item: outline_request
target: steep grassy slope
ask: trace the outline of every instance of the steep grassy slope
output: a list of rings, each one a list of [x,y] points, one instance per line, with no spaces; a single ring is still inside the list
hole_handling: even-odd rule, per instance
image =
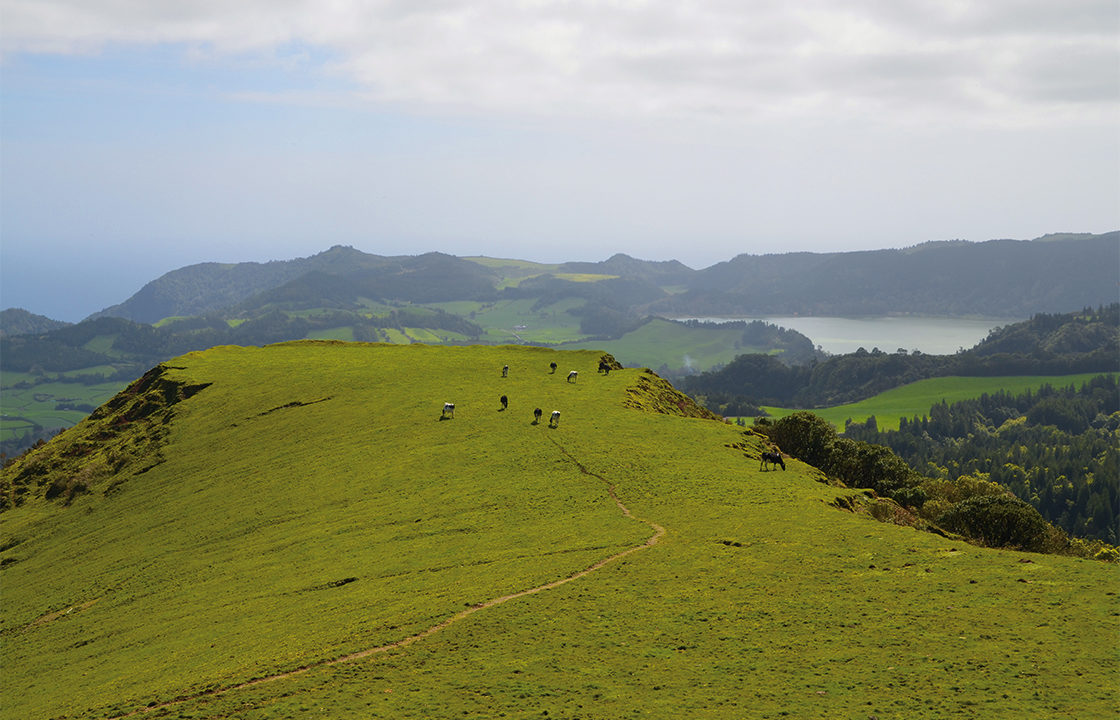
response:
[[[698,416],[698,409],[650,374],[631,369],[596,374],[600,353],[505,347],[447,347],[296,343],[260,348],[218,348],[177,358],[3,476],[7,494],[26,486],[21,504],[0,516],[4,688],[0,718],[111,717],[153,705],[142,717],[331,718],[522,717],[983,717],[1110,716],[1115,705],[1116,570],[1101,563],[981,549],[839,511],[829,505],[840,491],[817,482],[814,470],[791,460],[789,471],[759,472],[759,439]],[[441,624],[477,604],[564,579],[630,548],[641,548],[570,582],[479,610],[402,647],[388,646]],[[241,688],[240,683],[303,668],[303,672]],[[454,420],[438,420],[444,401],[457,403]],[[559,428],[546,427],[551,409],[562,410]],[[379,652],[332,665],[329,661],[380,648]],[[533,426],[531,409],[540,406],[546,421]]]

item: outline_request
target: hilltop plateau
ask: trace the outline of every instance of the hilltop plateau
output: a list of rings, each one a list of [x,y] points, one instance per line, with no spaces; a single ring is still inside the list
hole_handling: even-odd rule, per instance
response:
[[[1120,614],[1114,565],[1066,557],[990,549],[845,511],[868,502],[865,492],[825,484],[821,472],[790,457],[785,470],[761,468],[762,436],[721,422],[649,371],[621,368],[599,352],[506,346],[470,347],[303,342],[191,352],[160,364],[78,424],[3,470],[0,536],[4,694],[0,718],[150,717],[204,718],[783,717],[1113,717],[1120,697],[1114,681]],[[440,419],[444,402],[455,402],[455,418]],[[562,411],[557,428],[546,423],[553,409]]]

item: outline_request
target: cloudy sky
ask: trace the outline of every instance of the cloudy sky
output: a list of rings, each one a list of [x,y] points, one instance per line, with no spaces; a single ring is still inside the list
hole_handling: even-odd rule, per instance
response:
[[[692,0],[688,2],[617,0],[0,0],[0,303],[72,321],[126,298],[152,278],[192,262],[289,259],[344,244],[382,255],[434,251],[551,261],[603,259],[616,252],[704,267],[741,253],[870,249],[945,239],[1034,238],[1050,232],[1102,232],[1120,228],[1120,11],[1115,0]]]

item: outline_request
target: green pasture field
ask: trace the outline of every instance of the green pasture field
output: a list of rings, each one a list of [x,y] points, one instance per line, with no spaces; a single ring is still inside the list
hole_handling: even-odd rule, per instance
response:
[[[445,341],[445,339],[432,330],[424,328],[405,327],[404,332],[409,338],[416,342],[438,344]]]
[[[945,377],[923,380],[892,389],[863,401],[827,408],[813,409],[814,413],[828,420],[842,431],[848,419],[862,423],[874,414],[879,430],[898,430],[900,418],[928,416],[931,407],[943,400],[950,403],[996,393],[1003,390],[1013,394],[1022,394],[1029,390],[1033,392],[1047,384],[1057,387],[1082,384],[1101,373],[1050,376]],[[780,418],[798,411],[790,408],[763,407],[773,418]]]
[[[597,282],[612,279],[616,279],[620,276],[607,274],[587,273],[555,273],[554,276],[558,279],[565,280],[571,282]]]
[[[17,388],[7,384],[10,377],[25,374],[4,372],[4,385],[0,390],[0,439],[7,440],[20,437],[36,424],[45,428],[70,427],[85,418],[88,413],[80,410],[55,410],[56,404],[63,402],[98,407],[122,389],[122,383],[114,381],[89,385],[77,383],[48,382],[35,385],[28,388]]]
[[[156,328],[162,327],[176,321],[185,319],[189,316],[168,316],[152,324]]]
[[[578,298],[566,298],[538,310],[533,310],[536,299],[527,298],[514,300],[502,300],[491,303],[470,303],[458,302],[434,303],[427,305],[466,317],[486,330],[483,338],[486,342],[498,344],[525,342],[554,344],[587,337],[579,331],[579,318],[565,311],[581,306],[585,301]]]
[[[479,256],[462,258],[491,269],[497,272],[499,276],[499,281],[496,286],[499,289],[516,286],[526,279],[553,272],[561,266],[557,264],[546,264],[523,260],[491,258]]]
[[[820,484],[817,471],[791,459],[787,471],[760,471],[761,438],[722,422],[653,412],[688,407],[665,383],[638,369],[595,374],[600,354],[525,347],[447,347],[299,342],[256,348],[220,347],[168,361],[162,379],[205,388],[149,419],[164,434],[161,447],[146,449],[127,424],[112,425],[129,444],[89,444],[107,429],[88,420],[4,472],[1,493],[26,461],[99,480],[69,505],[35,498],[4,514],[0,525],[2,718],[110,718],[141,710],[150,718],[617,718],[1114,717],[1120,694],[1115,682],[1120,615],[1116,566],[1071,558],[989,550],[834,509],[828,502],[851,491]],[[575,576],[571,581],[486,607],[480,604]],[[173,395],[164,387],[134,400],[142,406]],[[111,459],[129,469],[118,475],[98,475]],[[456,403],[454,419],[439,420],[444,401]],[[546,425],[552,409],[562,410],[558,428]],[[533,425],[532,408],[543,407],[546,422]]]
[[[386,336],[388,342],[395,344],[407,344],[411,343],[411,339],[403,332],[394,328],[380,328],[381,332]]]
[[[600,340],[566,343],[563,347],[567,349],[601,348],[613,354],[620,362],[629,365],[657,368],[664,364],[673,370],[689,367],[702,371],[710,369],[717,364],[728,363],[740,354],[760,352],[768,352],[768,349],[737,345],[743,334],[742,329],[727,328],[720,325],[692,327],[658,318],[654,319],[616,340]]]
[[[111,347],[119,335],[110,333],[109,335],[100,335],[96,336],[84,344],[82,348],[114,357],[121,355]]]

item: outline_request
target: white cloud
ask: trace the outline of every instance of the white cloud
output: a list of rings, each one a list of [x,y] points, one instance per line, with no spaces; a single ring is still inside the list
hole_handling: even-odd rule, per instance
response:
[[[1075,118],[1098,122],[1117,118],[1120,58],[1115,33],[1119,13],[1113,0],[953,0],[865,0],[848,3],[708,0],[689,2],[558,0],[445,1],[417,3],[410,0],[257,0],[185,2],[137,0],[2,0],[3,52],[90,53],[112,44],[173,43],[219,55],[273,56],[292,43],[326,49],[334,60],[329,70],[350,77],[368,100],[424,109],[561,115],[614,115],[729,116],[738,120],[816,116],[903,121],[960,120],[987,125],[1050,124]]]

